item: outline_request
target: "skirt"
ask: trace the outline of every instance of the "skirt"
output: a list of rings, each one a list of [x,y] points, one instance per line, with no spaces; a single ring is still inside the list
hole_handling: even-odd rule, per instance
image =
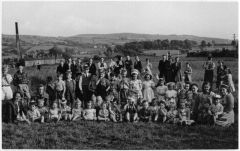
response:
[[[228,126],[229,126],[234,123],[234,111],[233,110],[228,113],[224,112],[224,113],[226,113],[221,116],[220,114],[218,120],[217,118],[215,124],[221,126],[225,127]]]

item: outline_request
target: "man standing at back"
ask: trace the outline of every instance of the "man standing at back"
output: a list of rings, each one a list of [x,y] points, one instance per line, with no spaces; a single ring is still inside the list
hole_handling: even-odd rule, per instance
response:
[[[163,59],[159,61],[158,69],[160,73],[159,76],[160,78],[164,78],[165,80],[166,76],[165,78],[166,74],[166,69],[165,68],[167,61],[167,56],[165,55],[163,55]]]

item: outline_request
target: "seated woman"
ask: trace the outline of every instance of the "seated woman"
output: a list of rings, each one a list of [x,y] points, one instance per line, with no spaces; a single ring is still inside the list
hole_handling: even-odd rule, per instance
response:
[[[4,122],[9,123],[11,123],[26,122],[30,123],[29,120],[28,121],[26,117],[27,113],[27,109],[23,106],[22,101],[22,97],[20,92],[16,92],[14,95],[13,99],[8,101],[6,104],[5,111],[5,115],[3,119]]]
[[[234,110],[233,112],[234,106],[234,98],[232,94],[229,89],[229,86],[225,85],[221,85],[220,87],[222,98],[222,104],[224,108],[223,113],[219,115],[219,116],[216,120],[215,124],[221,126],[222,126],[224,127],[229,126],[234,123]]]

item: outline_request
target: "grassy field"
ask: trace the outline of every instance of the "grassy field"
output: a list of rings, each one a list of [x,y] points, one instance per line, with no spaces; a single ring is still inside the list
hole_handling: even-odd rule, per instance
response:
[[[198,125],[190,127],[183,127],[175,125],[148,123],[124,123],[84,122],[86,121],[72,122],[49,123],[41,124],[35,123],[32,125],[22,124],[16,125],[3,123],[2,128],[2,147],[5,149],[83,149],[238,149],[238,113],[237,106],[238,94],[234,92],[235,102],[236,102],[235,111],[236,122],[233,126],[226,128],[218,127],[214,126]],[[50,75],[54,77],[56,76],[56,65],[52,66],[43,66],[42,70],[38,72],[36,68],[28,67],[27,66],[26,71],[29,75],[31,79],[31,91],[34,92],[37,84],[45,83],[46,77]],[[188,61],[191,63],[193,70],[193,80],[199,84],[202,84],[204,71],[201,66],[206,58],[181,58],[183,64]],[[233,79],[238,93],[238,72],[237,59],[222,58],[221,60],[224,60],[226,65],[232,69]],[[159,57],[149,58],[153,65],[153,73],[158,73],[157,67],[158,65]],[[141,57],[144,66],[145,64],[145,57]],[[9,72],[13,73],[16,71],[12,70]]]

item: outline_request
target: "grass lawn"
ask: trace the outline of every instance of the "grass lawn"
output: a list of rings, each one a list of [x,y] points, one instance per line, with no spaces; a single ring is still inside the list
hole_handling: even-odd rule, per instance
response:
[[[5,149],[72,149],[237,149],[238,147],[238,75],[238,59],[225,58],[224,60],[227,66],[232,70],[233,80],[237,91],[233,94],[235,98],[235,116],[236,122],[233,126],[226,128],[212,126],[200,125],[189,127],[183,127],[175,125],[148,123],[123,123],[85,122],[87,121],[71,122],[49,123],[41,124],[35,123],[31,125],[23,124],[16,125],[3,123],[2,128],[2,147]],[[35,91],[37,85],[41,83],[45,84],[46,77],[51,75],[54,79],[56,76],[56,65],[50,66],[46,65],[42,67],[41,71],[37,71],[37,68],[27,67],[25,70],[28,74],[31,80],[30,88],[31,92]],[[181,58],[183,67],[182,72],[184,71],[186,61],[191,63],[193,70],[193,81],[197,83],[201,86],[203,79],[204,71],[202,68],[203,58]],[[153,57],[149,59],[153,66],[153,72],[154,74],[158,73],[157,67],[160,57]],[[141,57],[144,67],[145,65],[145,57]],[[17,71],[11,70],[10,73],[13,74]],[[216,78],[216,70],[215,72],[215,80]]]
[[[175,125],[148,123],[110,123],[86,121],[78,121],[76,122],[47,123],[43,124],[35,123],[30,126],[26,124],[12,125],[14,124],[3,124],[3,141],[2,145],[3,149],[80,149],[238,149],[238,140],[237,125],[234,125],[228,128],[200,125],[189,127],[183,127]]]

